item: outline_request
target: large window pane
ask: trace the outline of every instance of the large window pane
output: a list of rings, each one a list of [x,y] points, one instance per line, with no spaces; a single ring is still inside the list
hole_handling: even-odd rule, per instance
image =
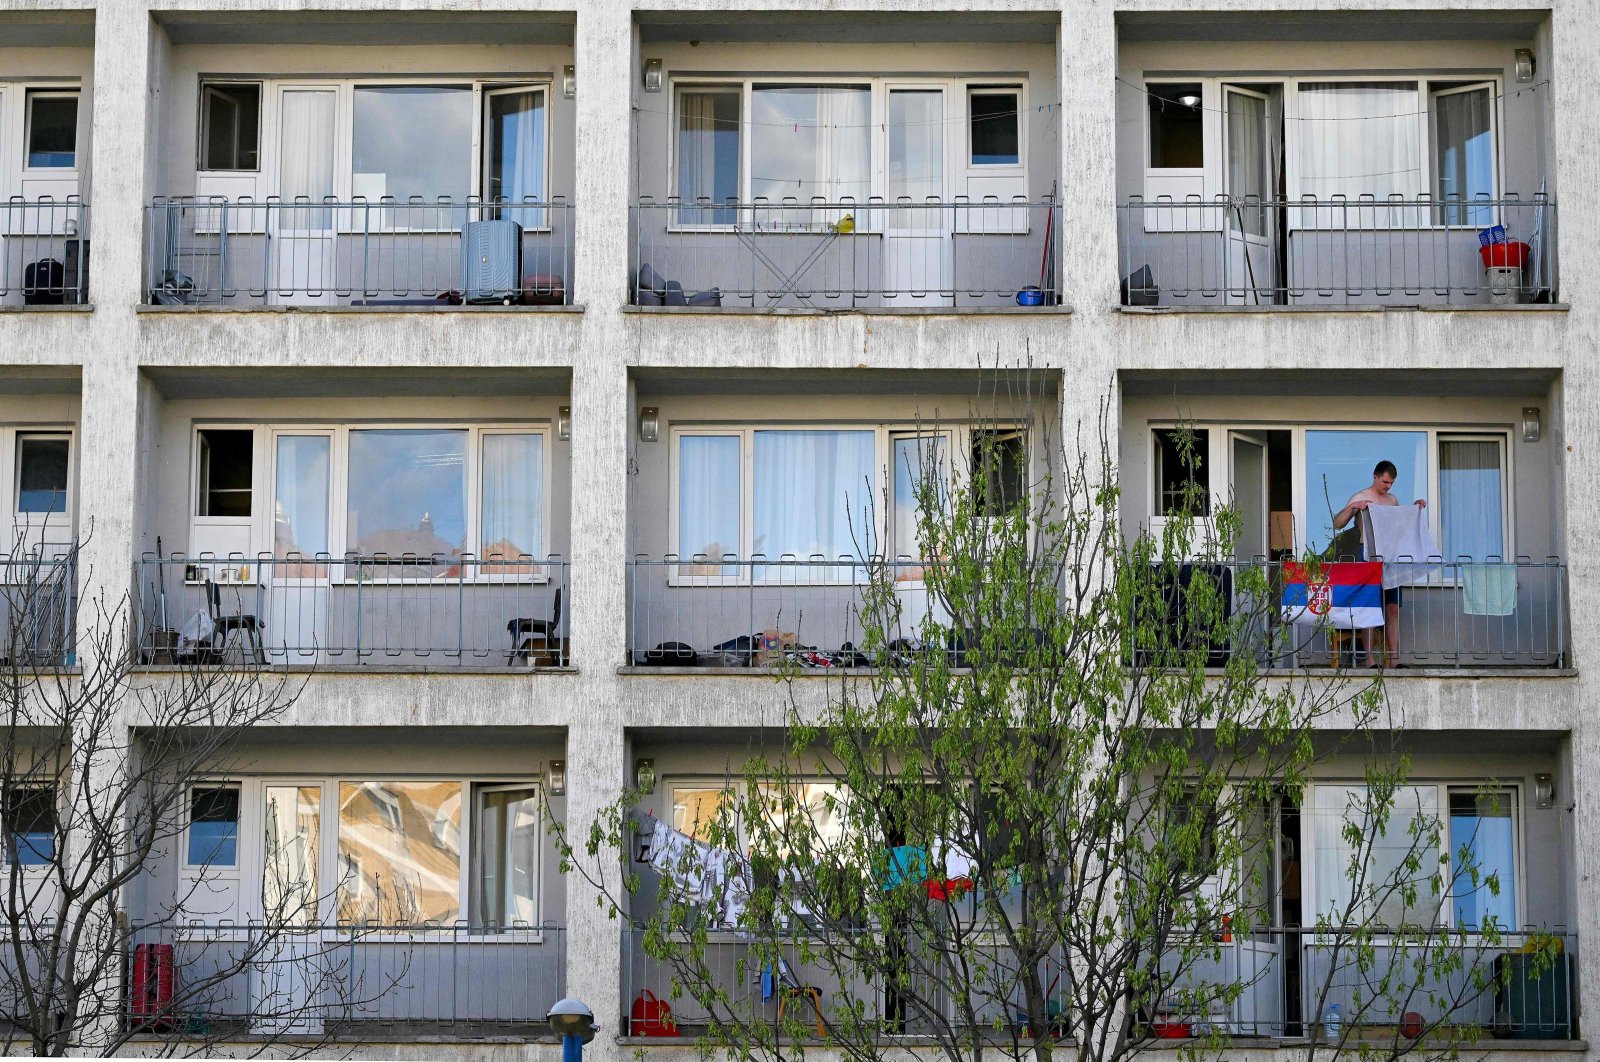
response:
[[[679,439],[678,493],[678,553],[681,558],[737,556],[740,550],[741,479],[740,456],[740,436],[684,436]]]
[[[788,86],[756,85],[753,91],[751,126],[752,193],[757,199],[837,202],[846,199],[863,202],[870,194],[870,91],[864,86]]]
[[[530,787],[492,787],[480,790],[475,815],[475,850],[476,867],[473,896],[475,925],[535,925],[538,917],[538,847],[541,834],[538,791]]]
[[[877,551],[871,530],[872,491],[875,435],[872,431],[783,430],[754,432],[754,551],[774,560],[788,555],[802,559],[817,556],[832,559],[868,556]]]
[[[736,211],[724,206],[713,209],[688,206],[703,201],[713,204],[724,204],[739,199],[740,116],[741,98],[739,89],[684,89],[679,92],[676,158],[677,194],[685,206],[679,210],[678,223],[683,224],[732,224]]]
[[[310,557],[329,552],[329,498],[331,437],[324,435],[286,436],[277,438],[276,477],[274,511],[274,549],[277,556],[300,555]]]
[[[1438,837],[1441,827],[1436,786],[1402,786],[1395,789],[1384,830],[1376,830],[1376,799],[1366,785],[1317,786],[1317,813],[1311,819],[1317,909],[1307,913],[1307,925],[1325,915],[1337,925],[1348,910],[1359,921],[1371,920],[1380,926],[1400,926],[1426,915],[1430,920],[1433,907],[1430,878],[1439,872]],[[1364,839],[1360,851],[1366,853],[1352,876],[1351,863],[1357,852],[1350,844],[1345,825],[1354,824]],[[1405,883],[1415,884],[1420,907],[1408,910],[1403,894]],[[1414,857],[1418,858],[1415,870],[1404,869],[1407,862]]]
[[[1310,82],[1299,85],[1299,190],[1323,200],[1338,195],[1353,200],[1367,194],[1381,200],[1393,194],[1412,200],[1424,191],[1419,128],[1419,93],[1415,82]]]
[[[1516,790],[1454,790],[1450,792],[1450,836],[1456,926],[1479,929],[1491,920],[1502,930],[1517,929],[1516,907],[1517,895],[1515,830],[1516,814]],[[1470,877],[1475,871],[1480,883],[1475,887]],[[1490,889],[1489,878],[1496,878],[1497,889]]]
[[[1439,444],[1440,478],[1440,515],[1444,557],[1449,560],[1466,557],[1481,561],[1505,556],[1504,531],[1504,489],[1501,442],[1495,440],[1441,439]]]
[[[458,203],[466,200],[471,190],[473,95],[469,86],[358,86],[354,93],[353,193],[373,201],[389,196],[401,202],[416,197],[431,203],[445,196]],[[416,217],[398,214],[396,223],[403,227],[421,227],[439,222],[426,211]]]
[[[69,480],[69,439],[58,436],[21,435],[18,439],[18,493],[16,511],[20,513],[61,513],[66,512]]]
[[[1490,198],[1493,194],[1494,151],[1491,116],[1492,99],[1488,86],[1482,88],[1437,94],[1435,98],[1435,145],[1439,184],[1438,195],[1444,202],[1444,220],[1449,224],[1489,225],[1493,223],[1494,209],[1486,205],[1473,206],[1470,201]]]
[[[482,501],[482,556],[486,559],[515,560],[522,557],[542,557],[542,435],[537,433],[495,434],[483,436]]]
[[[319,923],[318,869],[320,845],[320,786],[266,786],[264,795],[263,917],[269,925],[309,926]]]
[[[945,497],[950,464],[948,436],[938,435],[896,437],[893,442],[893,548],[896,556],[918,561],[925,559],[918,534],[919,499],[918,493],[930,478],[938,484],[941,500]]]
[[[78,99],[77,93],[43,92],[30,91],[27,95],[27,166],[34,168],[70,168],[76,165],[76,150]]]
[[[349,436],[347,547],[364,557],[378,556],[431,558],[457,556],[466,549],[466,465],[468,433],[461,429],[354,429]]]
[[[403,925],[454,920],[458,915],[461,865],[461,784],[456,782],[418,782],[366,781],[340,783],[338,853],[338,917],[340,922]]]
[[[195,788],[191,793],[186,863],[191,866],[203,866],[215,868],[237,866],[237,847],[240,795],[238,787]]]
[[[723,811],[724,802],[733,800],[735,796],[726,786],[701,786],[697,787],[676,787],[672,789],[672,827],[679,832],[701,841],[709,841]]]
[[[1306,475],[1305,488],[1308,510],[1309,547],[1314,553],[1324,550],[1333,540],[1332,518],[1354,494],[1372,485],[1374,467],[1383,459],[1395,463],[1399,472],[1391,493],[1401,506],[1425,497],[1429,477],[1426,432],[1393,430],[1315,430],[1306,432]],[[1354,536],[1350,537],[1348,550],[1344,538],[1340,543],[1339,555],[1355,556]]]
[[[320,204],[331,198],[334,192],[337,97],[332,89],[292,89],[281,92],[279,168],[279,193],[284,202],[304,201]],[[281,210],[280,224],[284,230],[305,232],[324,231],[332,226],[333,212],[325,207],[298,207]]]
[[[200,169],[215,171],[251,171],[259,168],[259,146],[261,85],[253,83],[209,83],[202,86]]]

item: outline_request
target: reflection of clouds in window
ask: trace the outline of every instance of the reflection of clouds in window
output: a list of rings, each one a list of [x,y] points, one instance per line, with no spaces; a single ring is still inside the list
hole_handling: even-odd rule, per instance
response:
[[[350,431],[348,546],[363,555],[457,555],[466,549],[466,470],[467,431],[460,429],[382,429]]]
[[[471,88],[467,86],[364,86],[354,89],[353,171],[357,176],[356,193],[375,198],[387,195],[403,202],[415,195],[429,201],[448,196],[460,202],[470,193],[473,121]]]

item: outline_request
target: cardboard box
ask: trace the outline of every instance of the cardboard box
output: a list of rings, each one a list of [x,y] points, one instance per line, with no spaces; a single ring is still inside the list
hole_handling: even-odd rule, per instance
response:
[[[1269,525],[1268,544],[1270,552],[1291,551],[1295,548],[1293,512],[1288,511],[1272,511],[1269,515]]]

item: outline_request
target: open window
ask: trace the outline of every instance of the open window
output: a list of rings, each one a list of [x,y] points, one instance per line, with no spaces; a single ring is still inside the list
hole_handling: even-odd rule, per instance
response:
[[[191,791],[185,862],[188,867],[233,868],[238,867],[238,844],[240,813],[240,788],[236,785],[195,786]]]
[[[77,166],[77,148],[79,93],[75,91],[45,90],[28,90],[26,96],[25,165],[31,169],[71,169]]]
[[[971,473],[982,511],[992,517],[1010,512],[1026,500],[1026,441],[1024,431],[1013,429],[986,429],[972,432],[970,443]]]
[[[1434,83],[1430,86],[1433,129],[1433,161],[1440,214],[1435,223],[1451,225],[1492,226],[1496,212],[1491,201],[1496,198],[1495,105],[1494,85],[1488,83]]]
[[[486,927],[534,926],[539,923],[539,882],[542,827],[539,787],[530,784],[476,785],[473,820],[473,869],[470,904],[472,925]]]
[[[1155,471],[1155,487],[1154,512],[1163,517],[1201,517],[1210,515],[1212,494],[1208,458],[1210,439],[1209,429],[1158,428],[1154,433]]]
[[[201,88],[200,143],[199,169],[206,171],[258,171],[260,166],[260,141],[262,85],[258,82],[203,82]]]
[[[249,429],[201,429],[198,433],[198,470],[196,515],[202,517],[249,517],[252,513],[253,481],[254,431]]]

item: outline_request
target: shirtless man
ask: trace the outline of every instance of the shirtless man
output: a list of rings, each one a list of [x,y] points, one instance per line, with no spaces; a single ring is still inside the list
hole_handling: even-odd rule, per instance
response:
[[[1336,530],[1344,528],[1357,514],[1372,505],[1398,506],[1398,500],[1390,493],[1397,477],[1397,468],[1391,461],[1382,460],[1374,467],[1372,485],[1355,493],[1334,517],[1333,525]],[[1378,666],[1398,662],[1399,647],[1399,613],[1402,595],[1399,587],[1383,590],[1386,653],[1384,659],[1378,660],[1374,645],[1374,632],[1369,629],[1365,634],[1366,649],[1369,666]],[[1420,508],[1426,508],[1426,500],[1418,499],[1413,503]]]

